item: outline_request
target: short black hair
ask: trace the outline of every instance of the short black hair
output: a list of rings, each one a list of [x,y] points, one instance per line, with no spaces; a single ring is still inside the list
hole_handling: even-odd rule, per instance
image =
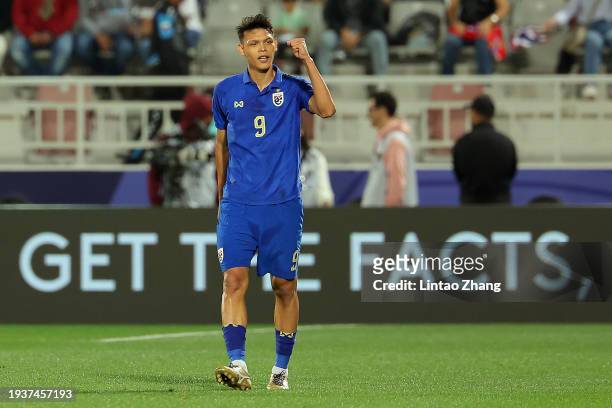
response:
[[[493,100],[490,96],[486,95],[480,95],[473,100],[470,106],[471,109],[476,112],[483,116],[490,121],[494,117],[495,113],[495,105]]]
[[[397,101],[395,97],[389,92],[384,91],[382,92],[377,92],[371,95],[371,97],[374,101],[374,105],[379,108],[384,107],[387,111],[390,116],[394,116],[396,112],[397,108]]]
[[[241,22],[236,28],[237,33],[240,41],[242,42],[244,37],[244,33],[250,30],[262,28],[269,32],[270,34],[274,34],[273,25],[268,17],[260,13],[254,16],[244,17]]]

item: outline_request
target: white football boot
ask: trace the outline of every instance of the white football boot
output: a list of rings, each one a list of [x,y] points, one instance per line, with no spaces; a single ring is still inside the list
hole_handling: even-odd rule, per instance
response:
[[[216,381],[220,384],[225,385],[231,388],[241,390],[249,390],[252,388],[252,384],[245,361],[240,360],[236,360],[231,362],[228,366],[224,366],[216,368],[215,373]]]
[[[267,390],[289,390],[288,379],[288,369],[284,369],[276,367],[273,367],[269,382],[267,386]]]

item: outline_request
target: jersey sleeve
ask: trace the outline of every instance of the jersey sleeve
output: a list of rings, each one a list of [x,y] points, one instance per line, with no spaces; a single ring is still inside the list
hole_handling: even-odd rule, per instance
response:
[[[298,90],[297,92],[300,103],[300,109],[305,109],[310,113],[309,107],[309,103],[310,99],[313,95],[313,89],[311,83],[301,78],[296,78],[296,82]]]
[[[215,123],[216,128],[224,131],[227,127],[227,116],[224,110],[223,105],[221,99],[221,91],[218,85],[215,88],[213,98],[213,115]]]

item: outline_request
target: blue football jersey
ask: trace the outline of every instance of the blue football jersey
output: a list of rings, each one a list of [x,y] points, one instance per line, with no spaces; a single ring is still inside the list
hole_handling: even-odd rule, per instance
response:
[[[300,175],[300,130],[301,122],[300,111],[304,109],[308,110],[308,104],[313,92],[311,84],[303,79],[284,73],[275,66],[276,74],[271,84],[260,92],[255,82],[251,80],[248,70],[225,79],[215,87],[213,102],[213,112],[216,128],[226,130],[229,153],[229,161],[226,182],[223,192],[223,200],[256,205],[281,203],[299,197],[301,188]]]

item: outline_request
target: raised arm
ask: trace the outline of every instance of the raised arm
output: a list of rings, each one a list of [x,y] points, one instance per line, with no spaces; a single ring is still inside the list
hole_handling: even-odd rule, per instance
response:
[[[217,134],[215,148],[215,158],[217,177],[217,189],[219,204],[223,197],[223,189],[226,181],[227,175],[227,168],[229,160],[229,152],[227,144],[226,130],[217,130]]]
[[[313,95],[309,102],[309,110],[314,113],[323,118],[328,118],[334,115],[336,110],[331,94],[314,61],[308,52],[305,40],[304,38],[296,38],[287,42],[292,48],[294,56],[302,61],[305,66],[313,88]]]

